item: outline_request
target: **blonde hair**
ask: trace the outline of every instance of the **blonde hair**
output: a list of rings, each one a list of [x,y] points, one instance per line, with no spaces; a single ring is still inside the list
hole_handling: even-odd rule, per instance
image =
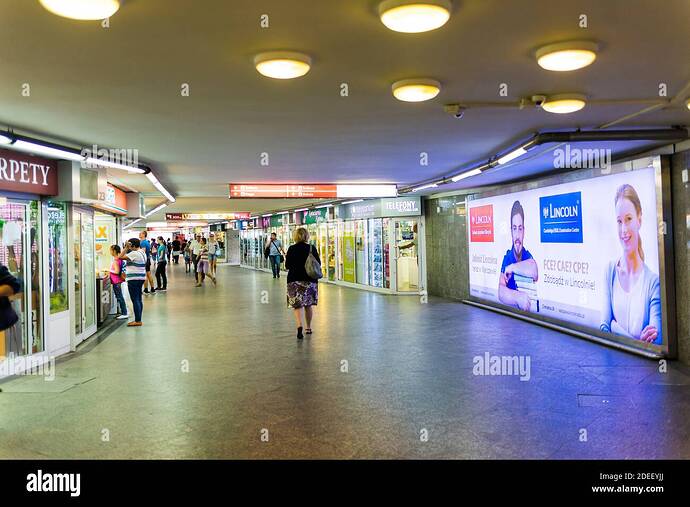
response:
[[[295,243],[304,243],[308,242],[309,238],[309,234],[306,228],[300,227],[295,230],[293,234],[293,239]]]
[[[616,204],[622,199],[627,199],[632,203],[640,220],[642,213],[641,202],[635,188],[628,184],[623,184],[617,190],[614,202]],[[642,245],[642,240],[638,233],[638,252],[643,262],[645,257]]]

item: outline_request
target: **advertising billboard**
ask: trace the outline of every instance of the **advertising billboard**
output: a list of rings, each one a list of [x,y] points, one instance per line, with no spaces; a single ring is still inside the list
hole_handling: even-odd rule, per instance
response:
[[[536,188],[496,196],[475,198],[468,201],[469,282],[472,297],[581,331],[586,330],[597,337],[656,352],[667,350],[667,338],[663,324],[661,266],[658,234],[662,221],[660,215],[660,170],[657,157],[655,166]]]

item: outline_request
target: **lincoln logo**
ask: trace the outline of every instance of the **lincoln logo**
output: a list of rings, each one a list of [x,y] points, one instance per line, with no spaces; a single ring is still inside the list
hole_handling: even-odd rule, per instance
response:
[[[577,201],[575,206],[567,206],[553,207],[551,204],[543,209],[544,217],[553,219],[560,218],[573,218],[579,216],[579,201]]]

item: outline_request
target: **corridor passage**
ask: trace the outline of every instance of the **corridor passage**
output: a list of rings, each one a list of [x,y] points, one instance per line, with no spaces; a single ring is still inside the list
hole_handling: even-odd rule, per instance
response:
[[[237,267],[219,266],[218,284],[196,288],[181,264],[172,266],[168,293],[146,297],[142,328],[119,326],[107,336],[87,342],[76,353],[58,361],[56,380],[47,383],[42,377],[22,377],[0,382],[0,458],[686,458],[690,457],[690,376],[674,365],[661,374],[655,362],[457,302],[432,297],[426,304],[417,296],[388,296],[321,283],[313,335],[300,342],[295,338],[292,316],[285,303],[285,277],[275,280],[269,274]],[[529,358],[529,370],[520,375],[477,375],[476,360],[484,355]]]

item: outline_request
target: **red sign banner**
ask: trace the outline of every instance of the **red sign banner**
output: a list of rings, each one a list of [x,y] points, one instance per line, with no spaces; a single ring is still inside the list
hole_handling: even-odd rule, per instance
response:
[[[0,148],[0,190],[50,196],[58,195],[57,161],[40,158]]]
[[[230,184],[230,198],[337,198],[337,185],[331,184],[271,184],[250,183],[246,184]]]
[[[231,220],[246,219],[251,216],[250,212],[229,212],[227,213],[166,213],[166,221],[177,221],[200,220]]]
[[[490,205],[478,206],[470,209],[470,242],[494,242],[494,232],[493,209],[493,204],[488,204]]]

